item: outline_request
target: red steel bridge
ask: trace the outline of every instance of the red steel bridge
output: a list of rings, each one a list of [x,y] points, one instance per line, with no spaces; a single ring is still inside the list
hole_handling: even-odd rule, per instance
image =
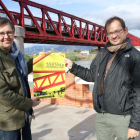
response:
[[[0,9],[0,13],[1,13],[5,14],[8,18],[12,20],[15,25],[17,25],[22,26],[25,30],[25,37],[24,42],[27,43],[49,44],[75,45],[94,46],[96,46],[101,47],[105,45],[108,39],[107,38],[104,26],[102,26],[92,22],[86,20],[55,9],[51,8],[47,6],[43,5],[27,0],[12,0],[19,3],[20,9],[20,13],[12,11],[9,11],[2,1],[3,0],[0,0],[0,5],[2,9]],[[140,38],[137,37],[129,33],[128,36],[131,40],[133,46],[140,46]],[[41,18],[39,17],[33,16],[31,9],[29,7],[31,6],[40,9],[41,13],[42,13]],[[54,21],[52,20],[50,12],[56,14],[58,17],[58,21]],[[31,20],[31,24],[29,25],[26,24],[25,19]],[[66,17],[70,19],[70,23],[67,23]],[[24,9],[26,10],[28,14],[25,14]],[[83,26],[84,23],[84,28]]]

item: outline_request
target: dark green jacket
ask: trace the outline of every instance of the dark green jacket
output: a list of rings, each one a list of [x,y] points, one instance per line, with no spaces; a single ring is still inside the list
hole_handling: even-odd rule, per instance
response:
[[[24,89],[19,75],[15,64],[13,59],[10,55],[9,52],[6,51],[0,47],[0,129],[3,130],[8,131],[20,129],[25,125],[26,114],[25,111],[31,109],[32,111],[32,100],[29,98],[25,98],[24,95]],[[31,59],[28,63],[28,69],[29,73],[32,72],[32,65],[33,61]],[[29,95],[30,97],[30,92]]]

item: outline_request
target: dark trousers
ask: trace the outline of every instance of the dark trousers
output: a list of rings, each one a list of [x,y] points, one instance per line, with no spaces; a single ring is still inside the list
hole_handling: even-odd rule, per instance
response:
[[[19,128],[19,130],[9,131],[4,131],[0,129],[0,140],[21,140],[21,132]],[[29,122],[29,120],[27,120],[26,122],[25,120],[25,125],[22,129],[22,140],[32,140],[30,127]]]
[[[29,120],[28,118],[26,122],[25,120],[25,125],[22,129],[22,140],[32,140],[31,131],[29,121]]]

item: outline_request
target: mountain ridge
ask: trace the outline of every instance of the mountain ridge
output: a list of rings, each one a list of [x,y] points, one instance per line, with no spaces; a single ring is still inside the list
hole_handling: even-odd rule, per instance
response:
[[[46,53],[47,52],[53,50],[55,52],[64,52],[78,50],[89,50],[97,48],[98,47],[92,46],[77,46],[63,45],[57,45],[59,46],[55,45],[53,45],[47,46],[49,45],[45,46],[46,45],[42,46],[38,45],[39,46],[27,47],[29,48],[24,48],[25,54],[31,55],[38,54],[40,53],[38,52],[43,52],[43,47]]]

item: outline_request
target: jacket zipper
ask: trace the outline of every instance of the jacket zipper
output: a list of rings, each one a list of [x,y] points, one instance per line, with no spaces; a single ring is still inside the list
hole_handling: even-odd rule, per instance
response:
[[[101,112],[102,112],[103,115],[105,112],[103,109],[103,105],[101,109],[98,105],[98,107],[99,107]],[[98,94],[97,96],[97,100],[100,100],[98,98]],[[99,73],[98,71],[98,78],[100,74]]]

